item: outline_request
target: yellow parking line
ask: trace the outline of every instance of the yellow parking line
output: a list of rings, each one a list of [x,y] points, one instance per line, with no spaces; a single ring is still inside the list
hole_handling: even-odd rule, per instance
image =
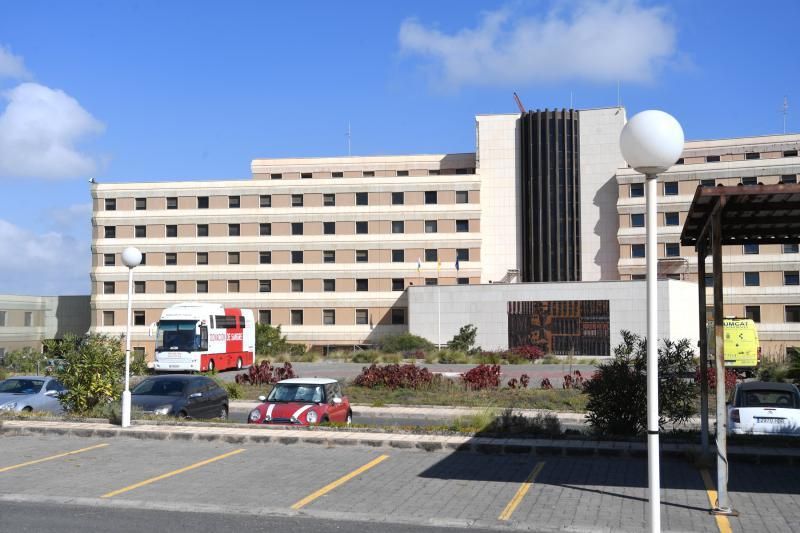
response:
[[[717,492],[714,488],[713,482],[709,473],[706,469],[701,469],[700,473],[703,480],[711,507],[714,508],[717,504]],[[714,515],[718,529],[720,533],[731,533],[732,529],[727,516],[723,515]]]
[[[110,498],[115,496],[164,479],[189,471],[214,462],[243,452],[246,449],[238,449],[233,451],[175,470],[137,483],[102,495],[101,498]]]
[[[382,455],[348,474],[325,486],[306,497],[300,500],[291,506],[292,509],[297,510],[303,507],[321,496],[322,496],[360,474],[377,465],[389,457],[388,455]]]
[[[509,519],[530,488],[534,481],[545,465],[545,462],[538,462],[535,466],[527,478],[522,484],[512,499],[499,516],[497,519],[505,521]]]
[[[91,450],[108,446],[108,443],[103,443],[88,447],[51,456],[10,466],[0,468],[0,473],[48,461],[85,452]]]

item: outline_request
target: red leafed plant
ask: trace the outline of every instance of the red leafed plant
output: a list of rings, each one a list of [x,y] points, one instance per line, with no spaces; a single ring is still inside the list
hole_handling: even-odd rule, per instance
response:
[[[272,384],[282,380],[297,377],[292,367],[291,363],[287,362],[280,366],[274,366],[267,360],[263,360],[261,363],[253,365],[244,373],[236,375],[235,380],[237,384],[261,385]]]
[[[507,384],[509,388],[513,389],[520,388],[520,389],[528,387],[530,380],[529,376],[526,374],[522,374],[518,380],[515,378],[510,379]]]
[[[544,357],[544,353],[543,350],[536,346],[529,345],[515,346],[511,350],[514,354],[518,356],[531,361],[535,361]]]
[[[731,368],[725,368],[725,385],[726,391],[732,391],[736,385],[737,379],[737,375],[735,370]],[[712,391],[716,390],[716,369],[713,367],[709,367],[707,374],[708,389]],[[701,382],[701,377],[700,368],[697,368],[695,375],[695,382],[699,385]]]
[[[581,374],[579,370],[575,370],[572,375],[568,374],[563,377],[563,389],[582,389],[584,386],[584,379]]]
[[[552,390],[553,388],[552,384],[548,378],[543,378],[540,383],[540,388],[546,390]]]
[[[500,365],[488,365],[482,364],[462,374],[461,378],[466,387],[473,390],[478,390],[490,388],[498,388],[500,384]]]
[[[441,380],[441,376],[433,374],[427,369],[411,364],[389,364],[381,366],[374,364],[370,366],[362,368],[362,372],[355,378],[354,385],[370,388],[377,388],[382,387],[391,389],[402,388],[416,389],[433,383],[437,383]]]

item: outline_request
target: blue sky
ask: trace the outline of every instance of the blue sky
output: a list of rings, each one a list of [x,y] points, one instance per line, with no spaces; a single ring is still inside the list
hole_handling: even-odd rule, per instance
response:
[[[87,293],[89,289],[89,176],[102,182],[180,179],[247,178],[252,157],[347,155],[347,122],[351,125],[354,155],[459,152],[474,150],[474,114],[516,112],[511,92],[517,91],[527,108],[568,107],[571,95],[577,109],[616,105],[618,80],[622,102],[631,114],[647,108],[665,109],[681,121],[688,140],[782,133],[782,98],[789,97],[788,132],[800,132],[800,31],[800,3],[789,1],[746,2],[542,1],[478,2],[474,1],[338,2],[201,2],[197,1],[53,2],[8,0],[0,12],[0,183],[0,293],[28,294]]]

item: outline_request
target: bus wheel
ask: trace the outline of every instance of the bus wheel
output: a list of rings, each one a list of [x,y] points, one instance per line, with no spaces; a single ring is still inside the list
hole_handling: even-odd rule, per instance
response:
[[[241,370],[243,366],[243,361],[241,357],[237,360],[236,368],[237,370]]]
[[[209,360],[208,367],[208,372],[213,372],[215,369],[215,364],[213,359],[211,360]]]

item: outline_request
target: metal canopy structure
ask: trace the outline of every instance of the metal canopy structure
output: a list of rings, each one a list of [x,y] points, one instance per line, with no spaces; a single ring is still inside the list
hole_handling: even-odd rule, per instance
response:
[[[681,234],[681,245],[694,247],[697,253],[700,349],[701,393],[701,439],[704,456],[708,456],[708,351],[706,329],[706,259],[710,252],[713,259],[713,282],[716,377],[717,390],[716,401],[717,486],[718,500],[712,512],[719,514],[736,514],[728,502],[727,418],[724,355],[722,246],[749,244],[794,244],[800,242],[800,184],[759,185],[741,186],[698,187]]]

